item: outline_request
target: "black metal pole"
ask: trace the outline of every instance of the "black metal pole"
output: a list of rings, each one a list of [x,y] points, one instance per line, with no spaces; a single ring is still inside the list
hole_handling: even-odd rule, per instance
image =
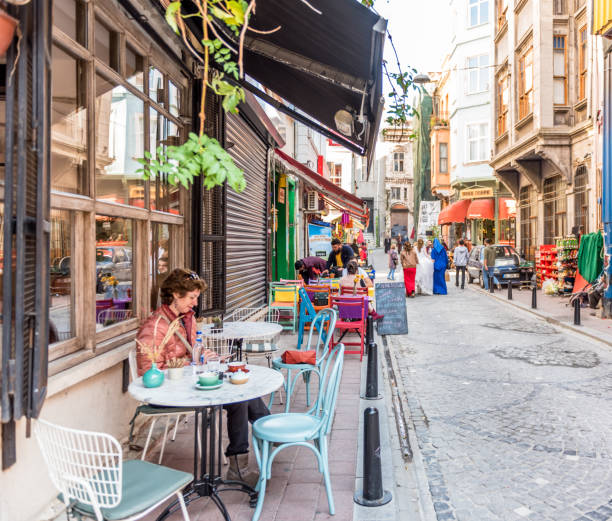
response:
[[[354,501],[361,505],[370,507],[381,506],[391,501],[392,496],[390,492],[383,489],[382,478],[380,437],[379,426],[379,414],[377,409],[372,406],[364,410],[364,425],[363,480],[363,490],[355,492]]]
[[[532,301],[531,305],[532,309],[537,309],[537,286],[535,283],[532,288]]]
[[[373,342],[369,344],[367,360],[366,391],[362,398],[369,400],[377,400],[382,398],[378,391],[378,372],[377,349],[377,344]]]
[[[494,276],[492,275],[487,274],[487,275],[489,278],[489,291],[490,293],[494,293],[494,289],[493,284]]]
[[[509,281],[508,284],[508,297],[507,295],[508,300],[513,300],[513,296],[512,292],[513,290],[512,285],[512,281]]]
[[[573,302],[574,308],[574,325],[581,325],[581,305],[580,298],[576,297]]]
[[[373,344],[373,320],[372,316],[368,315],[366,325],[366,342],[367,354],[369,354],[369,347],[372,342]]]

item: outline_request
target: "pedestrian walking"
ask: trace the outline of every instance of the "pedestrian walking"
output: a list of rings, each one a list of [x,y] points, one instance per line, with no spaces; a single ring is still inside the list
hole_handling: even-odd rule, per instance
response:
[[[460,272],[462,277],[461,282],[461,289],[464,289],[465,285],[466,268],[467,266],[469,254],[468,250],[463,239],[462,238],[459,242],[458,246],[455,247],[453,254],[453,258],[455,266],[456,272],[456,277],[455,284],[457,288],[459,285],[459,278]]]
[[[391,244],[390,250],[388,255],[389,257],[389,272],[387,278],[389,280],[395,280],[395,272],[398,262],[398,255],[395,244]]]
[[[433,288],[434,294],[445,295],[447,294],[447,290],[445,278],[445,273],[448,266],[448,256],[443,246],[439,240],[435,237],[433,245],[431,256],[434,263]]]
[[[432,295],[433,293],[433,262],[427,251],[422,238],[417,239],[416,251],[418,260],[416,272],[415,284],[419,294]]]
[[[412,245],[409,241],[406,241],[400,256],[400,260],[402,265],[404,277],[404,281],[406,292],[406,297],[415,297],[415,283],[416,271],[418,263],[418,256]]]
[[[501,289],[501,286],[494,274],[494,270],[496,255],[496,251],[489,238],[484,239],[485,247],[483,251],[483,271],[482,275],[485,289],[488,290],[490,283],[494,283],[497,287],[497,289]]]
[[[384,250],[385,254],[388,254],[391,244],[391,239],[386,233],[384,240]]]

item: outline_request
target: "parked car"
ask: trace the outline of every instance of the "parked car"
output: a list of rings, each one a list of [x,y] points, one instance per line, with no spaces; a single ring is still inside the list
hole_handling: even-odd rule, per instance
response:
[[[105,290],[101,278],[108,275],[114,276],[119,282],[132,280],[132,251],[131,247],[121,246],[98,246],[96,249],[96,292],[101,293]]]
[[[496,256],[494,269],[494,273],[501,284],[506,284],[511,281],[514,285],[520,284],[521,272],[520,265],[525,262],[521,257],[514,247],[506,245],[494,245],[496,252]],[[484,260],[484,245],[479,245],[472,248],[469,256],[467,269],[468,275],[468,284],[478,280],[481,287],[484,287],[484,282],[482,276],[482,268]]]

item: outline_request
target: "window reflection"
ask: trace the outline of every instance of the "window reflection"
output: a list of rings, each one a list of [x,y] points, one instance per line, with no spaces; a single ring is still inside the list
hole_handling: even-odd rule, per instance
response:
[[[73,222],[69,211],[52,209],[51,214],[50,255],[50,300],[49,323],[49,343],[51,344],[72,338],[75,334],[75,321],[73,299],[73,282],[71,270],[72,246],[72,230]]]
[[[82,1],[78,0],[54,0],[53,5],[53,20],[55,25],[68,36],[82,45],[86,47],[86,10]]]
[[[181,94],[181,89],[172,82],[168,82],[169,100],[169,111],[172,115],[176,116],[180,116]]]
[[[133,314],[132,300],[133,296],[133,233],[132,220],[101,215],[96,215],[96,326],[98,330],[116,323],[132,318]]]
[[[118,34],[110,29],[102,22],[96,18],[94,27],[95,37],[95,48],[94,50],[95,56],[103,62],[117,71],[119,70],[119,61]]]
[[[159,70],[154,67],[150,67],[149,74],[149,97],[158,103],[162,105],[164,104],[164,79],[163,74]]]
[[[141,165],[135,159],[144,157],[144,103],[122,86],[116,86],[97,75],[96,84],[96,197],[114,202],[144,207],[144,184],[141,173],[137,172]]]
[[[82,194],[86,194],[87,148],[87,118],[85,80],[85,67],[83,62],[74,58],[58,47],[53,46],[52,67],[54,72],[52,76],[51,131],[52,136],[51,155],[51,185],[54,190]]]
[[[151,310],[156,309],[161,303],[159,296],[159,289],[165,277],[175,266],[171,265],[171,225],[159,223],[153,223],[151,229],[152,236],[151,241],[152,245],[151,254]]]

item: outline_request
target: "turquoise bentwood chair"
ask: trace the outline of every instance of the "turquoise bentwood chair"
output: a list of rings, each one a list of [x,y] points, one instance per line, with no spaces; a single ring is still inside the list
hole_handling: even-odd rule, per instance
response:
[[[291,397],[297,383],[298,377],[302,374],[306,388],[306,406],[310,408],[310,379],[312,372],[318,375],[320,388],[322,383],[321,367],[328,355],[330,342],[333,337],[333,331],[335,327],[337,316],[335,309],[328,308],[320,311],[314,318],[309,332],[307,346],[306,350],[316,350],[316,365],[304,363],[300,364],[287,364],[282,361],[282,358],[277,358],[272,361],[273,368],[280,371],[284,369],[288,372],[284,384],[284,389],[286,397],[285,412],[289,412]],[[274,393],[271,393],[269,408],[273,405]],[[315,330],[316,332],[316,345],[313,347],[313,341]]]
[[[344,344],[339,344],[332,350],[325,363],[321,378],[324,383],[321,387],[315,406],[312,411],[305,413],[284,413],[270,415],[259,419],[253,425],[253,446],[260,472],[259,479],[256,488],[259,498],[251,521],[258,521],[262,510],[267,480],[271,478],[272,461],[280,451],[290,446],[303,446],[311,450],[317,459],[319,471],[323,473],[330,515],[335,515],[335,510],[329,472],[328,455],[328,436],[333,423],[336,402],[341,378],[344,358]]]

